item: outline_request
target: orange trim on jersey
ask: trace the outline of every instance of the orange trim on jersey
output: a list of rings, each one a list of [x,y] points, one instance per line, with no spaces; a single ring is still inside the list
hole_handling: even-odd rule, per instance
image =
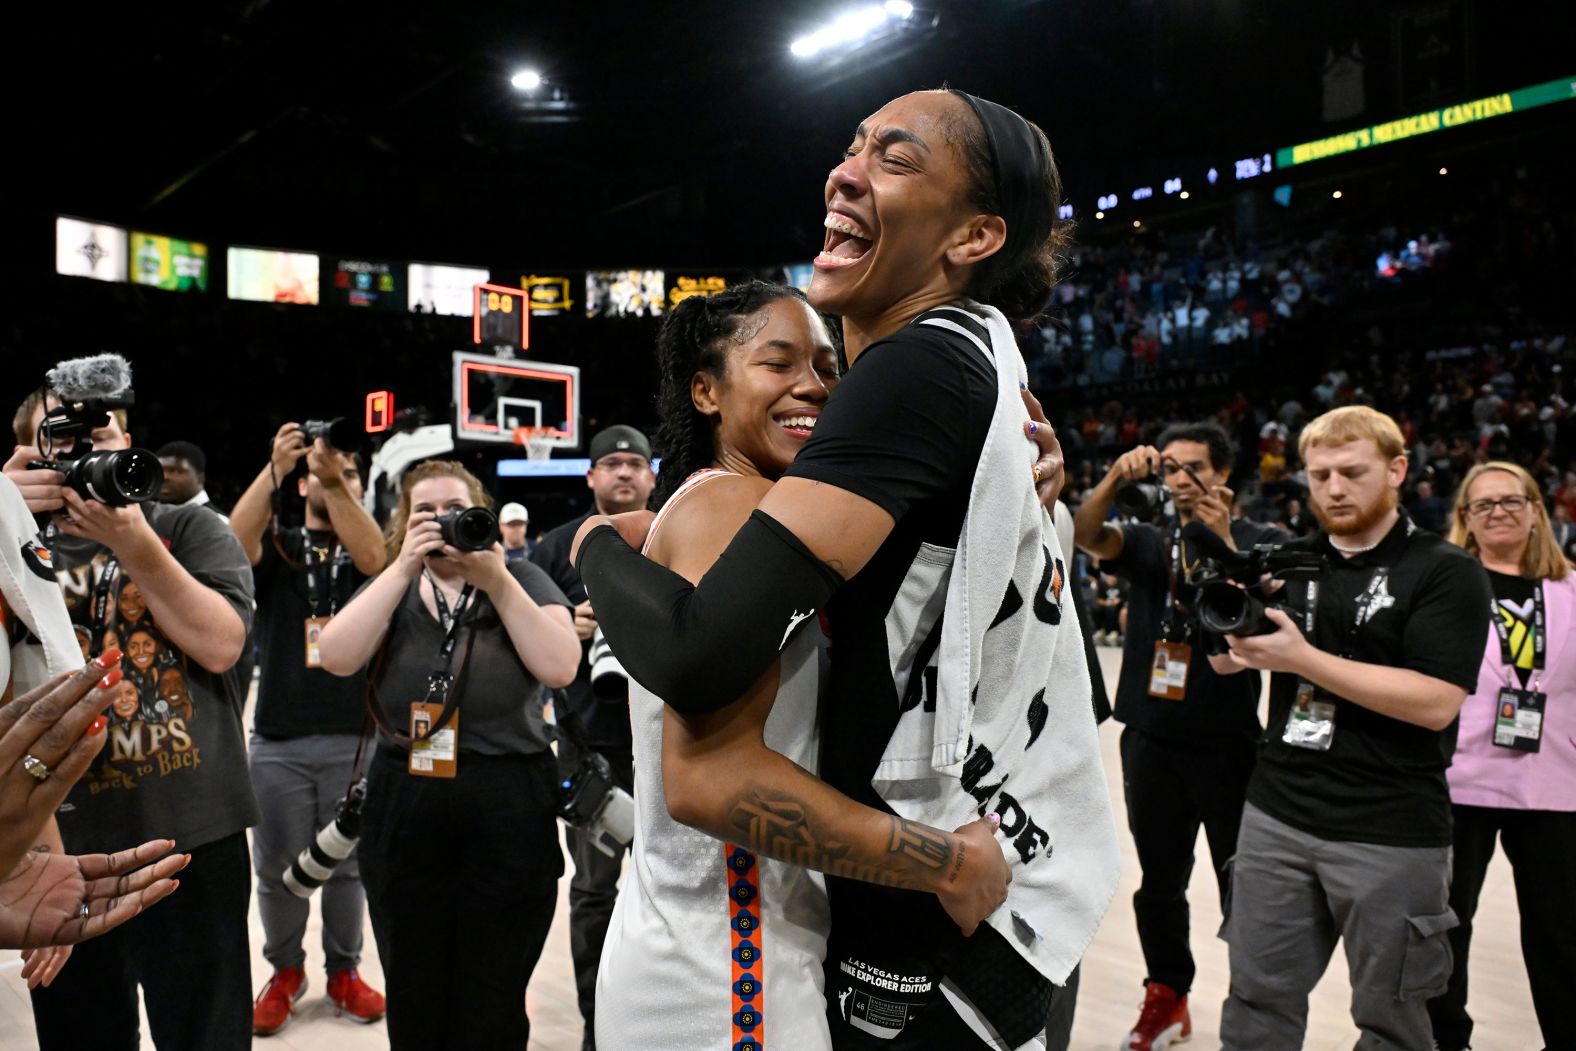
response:
[[[664,504],[653,521],[641,550],[641,554],[646,554],[654,540],[658,530],[670,510],[685,496],[702,483],[717,477],[731,475],[736,473],[728,470],[715,468],[705,468],[694,472],[680,485]]]
[[[758,860],[752,852],[736,845],[723,844],[729,904],[732,969],[732,1051],[764,1051],[763,976],[760,885]]]

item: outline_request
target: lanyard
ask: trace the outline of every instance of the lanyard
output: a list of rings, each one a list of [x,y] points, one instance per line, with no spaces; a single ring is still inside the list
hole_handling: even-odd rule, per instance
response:
[[[322,616],[321,597],[319,593],[318,552],[322,550],[313,545],[308,531],[304,526],[301,531],[309,606],[313,616]],[[329,567],[328,600],[328,615],[332,616],[337,612],[338,596],[337,584],[345,553],[343,547],[336,539],[328,549],[325,558]]]
[[[445,595],[429,571],[425,575],[432,590],[439,620],[444,630],[444,638],[439,651],[438,665],[439,671],[434,674],[447,677],[447,668],[457,640],[457,630],[465,612],[468,608],[475,590],[474,584],[466,583],[451,614]]]
[[[108,620],[108,600],[119,571],[118,559],[112,552],[104,565],[95,588],[93,611],[93,626],[96,631],[101,633],[110,627]]]
[[[1543,590],[1540,580],[1534,589],[1534,616],[1532,628],[1533,652],[1533,678],[1540,679],[1545,666],[1547,636]],[[1497,600],[1491,599],[1491,619],[1501,644],[1502,661],[1508,675],[1516,673],[1516,656],[1512,651],[1508,629],[1500,613]]]

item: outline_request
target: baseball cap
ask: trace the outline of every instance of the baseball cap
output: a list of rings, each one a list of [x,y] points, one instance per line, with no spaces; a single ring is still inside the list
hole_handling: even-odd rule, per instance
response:
[[[604,456],[620,452],[634,452],[648,460],[651,458],[651,449],[649,441],[643,433],[629,425],[615,425],[598,432],[591,440],[589,448],[589,458],[593,465]]]
[[[499,522],[504,524],[516,522],[529,522],[529,514],[524,505],[516,502],[504,504],[499,513]]]

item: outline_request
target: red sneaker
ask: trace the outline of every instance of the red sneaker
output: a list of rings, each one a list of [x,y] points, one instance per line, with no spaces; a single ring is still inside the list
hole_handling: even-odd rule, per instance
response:
[[[1140,1018],[1121,1046],[1121,1051],[1163,1051],[1173,1045],[1187,1041],[1191,1036],[1191,1024],[1186,994],[1179,996],[1174,989],[1159,982],[1149,981],[1146,986],[1146,997],[1142,1006]]]
[[[298,968],[278,969],[254,1002],[253,1029],[255,1035],[263,1036],[272,1035],[284,1027],[291,1017],[294,1003],[306,992],[307,982],[304,970]]]
[[[357,970],[351,969],[330,974],[328,982],[327,995],[337,1006],[339,1014],[344,1014],[356,1021],[366,1023],[374,1022],[382,1018],[386,1011],[386,1001],[384,996],[368,985],[360,978]]]

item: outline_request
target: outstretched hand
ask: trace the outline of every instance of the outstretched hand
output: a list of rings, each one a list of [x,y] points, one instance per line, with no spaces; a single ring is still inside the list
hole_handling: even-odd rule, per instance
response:
[[[176,890],[178,881],[171,878],[189,863],[190,854],[163,856],[175,845],[171,840],[155,840],[115,854],[73,855],[31,852],[0,880],[0,947],[28,949],[71,945],[101,934],[125,922]]]

